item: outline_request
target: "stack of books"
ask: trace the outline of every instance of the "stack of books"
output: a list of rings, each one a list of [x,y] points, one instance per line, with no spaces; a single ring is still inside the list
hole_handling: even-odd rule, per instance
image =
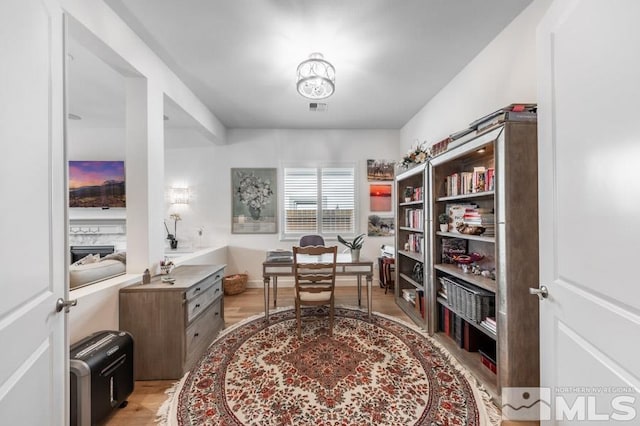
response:
[[[512,104],[497,110],[476,120],[469,124],[469,129],[475,129],[478,133],[493,127],[506,121],[537,121],[537,104]]]
[[[494,317],[486,317],[485,319],[480,322],[480,326],[481,326],[495,334],[497,334],[497,325],[496,321]]]
[[[284,263],[289,262],[293,262],[293,253],[289,250],[276,249],[267,251],[266,260],[268,262],[282,262]]]
[[[463,224],[470,226],[477,226],[482,227],[485,229],[482,235],[491,237],[495,235],[495,215],[491,209],[475,208],[466,208],[463,217]]]

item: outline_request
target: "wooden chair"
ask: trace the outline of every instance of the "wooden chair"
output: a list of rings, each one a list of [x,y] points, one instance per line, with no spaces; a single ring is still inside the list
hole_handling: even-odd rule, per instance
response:
[[[293,267],[295,282],[295,302],[297,329],[298,338],[301,338],[301,306],[329,306],[329,335],[332,335],[334,319],[334,297],[336,270],[337,246],[326,247],[322,246],[307,246],[305,247],[293,247],[293,256],[294,262]]]
[[[299,245],[300,247],[313,246],[324,246],[325,242],[322,236],[320,235],[305,235],[300,238]]]

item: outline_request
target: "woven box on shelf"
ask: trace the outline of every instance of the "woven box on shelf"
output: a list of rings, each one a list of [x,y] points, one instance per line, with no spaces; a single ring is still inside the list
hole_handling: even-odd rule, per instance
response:
[[[235,274],[233,275],[225,276],[223,281],[224,293],[226,295],[233,295],[241,293],[246,290],[246,286],[248,278],[248,274]]]

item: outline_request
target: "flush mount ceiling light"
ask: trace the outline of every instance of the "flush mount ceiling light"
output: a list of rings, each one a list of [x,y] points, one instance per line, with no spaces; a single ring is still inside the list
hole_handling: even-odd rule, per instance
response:
[[[335,88],[335,69],[332,64],[325,60],[321,53],[312,53],[307,60],[300,63],[297,69],[297,90],[303,96],[310,99],[323,99],[333,95]]]

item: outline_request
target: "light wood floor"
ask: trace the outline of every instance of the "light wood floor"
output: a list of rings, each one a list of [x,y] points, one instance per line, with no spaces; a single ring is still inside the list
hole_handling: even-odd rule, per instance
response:
[[[175,381],[136,381],[135,390],[128,400],[128,406],[122,409],[117,409],[113,414],[104,424],[111,426],[127,426],[154,425],[157,411],[166,398],[165,392]],[[225,296],[225,325],[228,326],[236,323],[248,317],[264,312],[263,289],[249,289],[242,294],[231,296]],[[373,287],[373,311],[393,316],[410,323],[413,323],[395,303],[392,291],[385,294],[375,281]],[[357,306],[357,292],[355,287],[336,287],[336,304]],[[293,288],[278,288],[278,306],[293,306]],[[366,307],[366,291],[363,287],[362,298],[362,304]]]

